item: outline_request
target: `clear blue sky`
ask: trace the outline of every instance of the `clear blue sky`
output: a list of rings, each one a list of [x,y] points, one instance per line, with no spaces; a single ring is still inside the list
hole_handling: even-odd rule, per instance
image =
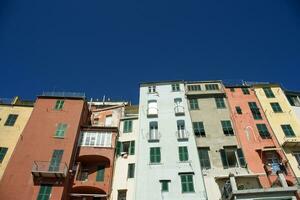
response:
[[[289,89],[300,90],[299,78],[300,66],[300,0],[238,0],[218,1],[214,0],[176,1],[164,1],[160,0],[144,1],[70,0],[53,0],[49,1],[33,0],[1,0],[0,5],[0,53],[1,83],[0,97],[11,97],[19,94],[22,98],[32,99],[43,91],[83,91],[90,97],[97,97],[101,98],[104,94],[114,99],[127,99],[137,103],[138,95],[138,84],[143,81],[170,80],[174,79],[195,80],[224,79],[242,79],[254,81],[265,81],[280,82]]]

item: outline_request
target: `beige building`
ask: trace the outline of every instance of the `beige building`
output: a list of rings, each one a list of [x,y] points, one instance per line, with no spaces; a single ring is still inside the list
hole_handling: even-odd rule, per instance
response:
[[[13,98],[15,99],[10,100],[4,99],[0,99],[0,180],[1,180],[7,165],[22,132],[30,116],[33,109],[33,102],[29,101],[22,101],[17,97]]]
[[[261,84],[259,85],[255,85],[254,88],[256,94],[264,111],[272,129],[278,141],[282,147],[285,154],[286,154],[287,160],[290,164],[292,168],[293,172],[297,178],[299,181],[300,175],[300,171],[299,167],[300,161],[300,127],[299,120],[296,115],[294,110],[290,105],[286,97],[284,92],[279,85],[275,84]]]

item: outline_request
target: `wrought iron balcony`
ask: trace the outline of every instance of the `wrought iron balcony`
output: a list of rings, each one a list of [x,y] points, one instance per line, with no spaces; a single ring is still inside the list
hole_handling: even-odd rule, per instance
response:
[[[176,131],[177,136],[178,140],[188,140],[188,134],[187,130],[184,129],[180,129]]]
[[[184,115],[185,113],[185,108],[182,106],[177,106],[173,109],[175,110],[175,114],[176,116],[180,115]]]
[[[148,137],[148,141],[153,141],[151,142],[158,141],[159,141],[159,137],[160,137],[159,133],[157,129],[153,129],[149,131]]]
[[[31,173],[32,171],[33,176],[38,177],[61,178],[65,178],[67,174],[67,170],[68,170],[66,163],[55,163],[47,161],[34,161],[33,164],[32,169]]]

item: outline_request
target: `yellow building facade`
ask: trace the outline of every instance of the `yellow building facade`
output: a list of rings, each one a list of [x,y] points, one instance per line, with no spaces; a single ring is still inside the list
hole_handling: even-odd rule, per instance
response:
[[[11,101],[0,99],[0,180],[1,180],[7,165],[23,130],[32,112],[33,108],[33,102],[29,101],[22,101],[17,97]]]
[[[256,95],[258,98],[273,131],[287,158],[287,160],[291,166],[294,173],[298,180],[300,180],[300,171],[299,167],[300,163],[300,122],[291,106],[290,105],[286,97],[284,92],[279,85],[275,84],[265,84],[261,85],[255,85],[254,88]]]

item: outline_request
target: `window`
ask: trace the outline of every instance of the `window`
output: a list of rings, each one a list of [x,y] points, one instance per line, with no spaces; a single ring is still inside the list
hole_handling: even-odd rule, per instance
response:
[[[172,90],[173,92],[180,91],[180,86],[177,82],[176,84],[172,84]]]
[[[293,154],[298,164],[299,167],[300,165],[300,152],[293,152]]]
[[[271,105],[271,106],[274,112],[275,113],[279,113],[283,112],[279,104],[280,103],[274,102],[269,104]]]
[[[224,98],[220,97],[216,97],[215,100],[217,108],[226,108],[226,107],[225,103]]]
[[[118,190],[118,199],[116,200],[126,200],[126,196],[127,190]]]
[[[5,126],[14,126],[15,123],[18,117],[18,115],[14,114],[9,114],[7,119],[4,125]]]
[[[112,115],[107,115],[105,119],[105,126],[111,126],[112,124]]]
[[[101,165],[97,167],[97,171],[96,180],[98,182],[103,182],[104,180],[105,170],[105,166]]]
[[[246,167],[246,164],[243,153],[241,149],[237,149],[236,147],[225,147],[224,149],[220,149],[220,153],[223,166],[226,170],[226,168],[238,167],[238,166],[242,167]]]
[[[156,121],[151,121],[149,124],[149,140],[159,140],[158,126],[158,122]]]
[[[150,150],[150,163],[160,163],[161,161],[161,156],[160,147],[151,147]]]
[[[152,100],[148,101],[148,112],[147,114],[151,116],[156,116],[158,113],[158,108],[157,101],[155,100]]]
[[[49,200],[51,194],[52,186],[52,185],[41,184],[37,199],[38,200]]]
[[[132,120],[124,120],[123,125],[123,133],[127,133],[132,132]]]
[[[59,123],[56,130],[55,135],[55,137],[64,137],[65,136],[65,132],[67,127],[67,124],[61,123]]]
[[[156,91],[156,86],[149,86],[148,88],[148,92],[151,93],[155,93]]]
[[[134,155],[135,153],[135,141],[119,142],[118,140],[116,150],[117,155],[125,154]]]
[[[266,159],[266,164],[268,164],[272,166],[274,164],[279,164],[280,162],[280,160],[276,152],[274,151],[268,151],[267,153],[266,151],[264,155]]]
[[[182,193],[193,192],[194,192],[193,174],[180,174],[181,179]]]
[[[188,85],[188,91],[201,91],[201,86],[199,85]]]
[[[128,172],[127,177],[130,178],[134,178],[135,170],[135,164],[133,163],[129,163],[128,166]]]
[[[54,108],[56,110],[62,110],[64,105],[64,100],[57,100]]]
[[[110,147],[112,146],[111,141],[112,143],[112,133],[106,132],[97,132],[85,131],[81,133],[81,138],[80,145],[83,146],[100,147]]]
[[[4,147],[0,147],[0,163],[2,163],[2,161],[3,161],[6,154],[8,150],[8,148]]]
[[[177,120],[177,135],[178,139],[186,139],[188,138],[187,133],[185,129],[185,121],[183,120]]]
[[[261,137],[264,139],[270,138],[270,134],[266,125],[264,124],[256,124],[258,131]]]
[[[179,152],[179,160],[182,161],[188,161],[188,148],[186,146],[182,146],[178,148]]]
[[[199,109],[198,100],[199,99],[189,99],[190,109],[193,110]]]
[[[244,95],[249,95],[250,93],[248,88],[241,88]]]
[[[274,98],[275,96],[271,88],[269,87],[264,87],[263,90],[267,98]]]
[[[174,99],[175,109],[174,107],[175,111],[175,115],[178,114],[184,114],[184,110],[185,111],[183,106],[181,105],[182,103],[182,99],[180,98],[176,98]]]
[[[234,107],[236,108],[236,112],[239,114],[242,114],[242,109],[238,106]]]
[[[295,106],[300,107],[300,101],[299,96],[294,96],[288,95],[287,97],[289,102],[291,106]]]
[[[230,88],[231,93],[232,92],[235,92],[235,88]]]
[[[205,136],[205,131],[203,122],[193,122],[193,126],[194,134],[197,136],[205,137],[206,135]]]
[[[223,132],[226,136],[233,135],[234,135],[234,132],[230,121],[228,120],[223,120],[225,121],[221,121],[221,125],[222,125]]]
[[[51,161],[49,167],[49,171],[58,171],[60,170],[60,166],[62,157],[64,150],[54,150],[53,152]]]
[[[164,192],[168,192],[169,190],[169,184],[170,180],[160,180],[161,186],[161,191]]]
[[[211,167],[209,156],[209,147],[200,147],[202,148],[198,148],[198,153],[200,161],[201,168],[204,169],[210,169]]]
[[[219,90],[219,88],[218,84],[206,84],[205,86],[206,90]]]
[[[295,137],[295,134],[292,128],[289,124],[284,124],[286,125],[281,125],[281,127],[286,137]]]
[[[262,119],[262,117],[259,109],[256,103],[257,102],[248,102],[248,104],[252,113],[254,119],[257,120]]]
[[[79,171],[77,178],[77,180],[83,181],[87,181],[88,179],[89,171],[87,167],[83,166],[82,166]]]

